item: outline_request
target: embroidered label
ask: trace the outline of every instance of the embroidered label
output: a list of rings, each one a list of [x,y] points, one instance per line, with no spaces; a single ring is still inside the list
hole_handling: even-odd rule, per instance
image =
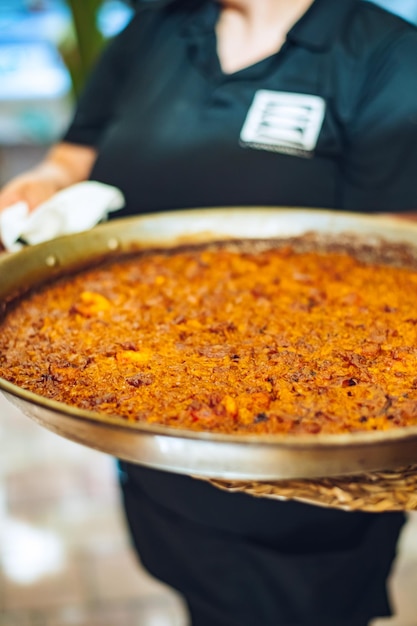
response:
[[[323,98],[313,95],[265,90],[258,90],[255,95],[240,134],[241,145],[254,148],[307,157],[311,157],[313,155],[324,119],[326,104]]]

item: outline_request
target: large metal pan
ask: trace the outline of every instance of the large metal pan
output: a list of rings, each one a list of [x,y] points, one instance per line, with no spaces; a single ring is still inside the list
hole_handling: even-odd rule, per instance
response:
[[[35,421],[58,434],[85,445],[146,466],[182,473],[222,479],[261,480],[331,476],[399,467],[417,462],[417,426],[385,432],[372,432],[335,435],[275,436],[236,436],[174,430],[157,425],[133,424],[121,418],[78,409],[32,394],[0,378],[0,388],[9,400]],[[333,234],[352,233],[364,237],[372,245],[380,238],[393,242],[405,242],[417,247],[417,226],[394,218],[376,217],[320,210],[253,207],[178,211],[162,214],[123,219],[101,225],[90,231],[73,236],[59,238],[0,259],[0,302],[4,306],[6,302],[38,284],[112,252],[129,250],[134,244],[146,247],[174,246],[179,243],[210,241],[221,239],[287,237],[300,235],[308,231]]]

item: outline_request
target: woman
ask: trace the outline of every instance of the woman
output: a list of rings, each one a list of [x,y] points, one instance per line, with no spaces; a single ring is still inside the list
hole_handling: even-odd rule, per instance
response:
[[[373,5],[355,0],[220,0],[179,0],[140,7],[131,23],[107,48],[85,90],[67,134],[39,166],[8,183],[0,195],[0,209],[24,199],[32,209],[63,187],[90,178],[118,186],[126,196],[125,214],[201,206],[264,205],[305,206],[376,212],[410,212],[417,207],[417,30]],[[404,518],[400,513],[378,515],[327,510],[292,502],[281,503],[222,492],[193,479],[122,463],[120,474],[126,512],[134,542],[144,564],[156,576],[183,592],[194,626],[365,626],[372,617],[390,614],[385,585]]]

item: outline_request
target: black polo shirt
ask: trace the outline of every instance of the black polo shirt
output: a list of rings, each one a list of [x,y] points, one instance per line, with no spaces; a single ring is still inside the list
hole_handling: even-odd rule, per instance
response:
[[[139,9],[130,24],[106,49],[79,103],[75,118],[64,140],[98,147],[99,155],[91,177],[120,187],[126,196],[126,214],[202,206],[271,205],[324,207],[365,211],[402,211],[417,209],[417,28],[374,5],[356,0],[317,0],[288,34],[286,42],[279,52],[234,74],[222,73],[216,51],[215,25],[220,8],[211,0],[179,0],[164,8]]]

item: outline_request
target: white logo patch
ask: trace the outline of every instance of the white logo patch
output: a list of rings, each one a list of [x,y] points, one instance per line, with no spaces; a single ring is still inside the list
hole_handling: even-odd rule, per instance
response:
[[[325,100],[319,96],[266,90],[258,90],[255,95],[240,134],[240,138],[242,145],[255,148],[308,157],[312,156],[317,143],[318,137],[323,123],[326,105]]]

